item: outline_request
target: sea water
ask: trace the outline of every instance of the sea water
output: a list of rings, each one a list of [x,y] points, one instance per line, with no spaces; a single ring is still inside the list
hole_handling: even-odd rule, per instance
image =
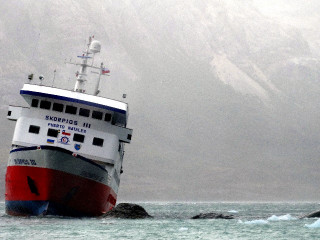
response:
[[[5,214],[4,203],[0,202],[0,239],[96,239],[189,239],[278,239],[320,239],[320,220],[315,218],[307,219],[299,219],[300,216],[320,209],[320,203],[154,203],[137,203],[145,208],[148,213],[155,217],[151,219],[128,220],[120,219],[94,218],[73,218],[49,216],[43,217],[13,217]],[[235,219],[230,220],[218,219],[206,219],[202,220],[190,218],[200,213],[207,213],[214,212],[234,215]]]

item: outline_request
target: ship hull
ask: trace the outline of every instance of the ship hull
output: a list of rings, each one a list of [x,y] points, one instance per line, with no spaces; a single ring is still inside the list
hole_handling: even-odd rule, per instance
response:
[[[75,155],[71,152],[53,147],[43,146],[41,147],[33,147],[14,149],[10,153],[6,176],[6,191],[5,202],[7,214],[16,216],[45,215],[78,216],[98,216],[102,215],[113,208],[116,202],[116,194],[110,186],[110,178],[106,169],[88,159]]]

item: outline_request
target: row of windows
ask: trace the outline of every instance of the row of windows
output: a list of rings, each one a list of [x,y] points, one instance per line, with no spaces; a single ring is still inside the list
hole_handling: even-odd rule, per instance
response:
[[[43,109],[50,110],[52,105],[52,111],[63,112],[63,111],[66,113],[75,115],[78,111],[78,108],[70,105],[66,105],[64,110],[64,104],[56,103],[51,103],[50,101],[44,100],[39,101],[39,99],[32,99],[31,106],[36,108],[38,107],[42,108]],[[79,115],[85,117],[90,117],[90,115],[93,119],[102,120],[109,122],[113,116],[109,113],[104,113],[100,111],[97,111],[93,110],[91,114],[89,109],[83,108],[79,108]],[[40,106],[39,107],[39,102],[40,102]]]
[[[79,142],[83,143],[85,138],[85,135],[80,134],[76,133],[74,133],[73,137],[73,141]],[[48,128],[47,136],[52,137],[57,137],[59,133],[59,130],[55,129]],[[92,144],[96,146],[98,146],[102,147],[104,142],[104,139],[99,138],[95,137],[94,136]],[[40,131],[40,127],[39,126],[31,125],[29,127],[29,133],[39,134]]]

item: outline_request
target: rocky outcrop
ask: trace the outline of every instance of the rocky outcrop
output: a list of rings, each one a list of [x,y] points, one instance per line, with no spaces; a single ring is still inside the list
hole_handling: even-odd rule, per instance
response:
[[[213,212],[209,213],[202,213],[191,218],[192,219],[234,219],[234,216],[232,215],[224,215],[220,213],[216,213]]]
[[[114,208],[110,211],[103,215],[103,217],[112,218],[134,219],[142,219],[147,218],[151,218],[153,217],[149,215],[144,208],[139,205],[135,204],[127,203],[120,203]]]
[[[308,214],[301,217],[300,218],[300,219],[307,218],[320,218],[320,210],[313,212]]]

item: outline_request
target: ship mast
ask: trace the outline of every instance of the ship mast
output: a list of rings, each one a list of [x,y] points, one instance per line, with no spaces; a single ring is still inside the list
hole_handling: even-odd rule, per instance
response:
[[[83,52],[82,56],[77,57],[82,59],[81,63],[66,62],[66,63],[76,65],[81,65],[80,70],[76,73],[77,79],[74,87],[74,91],[83,93],[86,91],[85,88],[85,83],[87,80],[87,68],[99,69],[99,73],[98,71],[99,76],[95,86],[93,95],[97,95],[99,93],[99,89],[100,79],[101,75],[107,75],[104,73],[109,73],[109,70],[106,71],[106,69],[103,65],[103,63],[98,67],[93,65],[93,60],[92,61],[91,65],[88,64],[88,59],[93,59],[95,54],[100,52],[101,48],[101,45],[99,41],[95,40],[90,35],[89,40],[87,45],[87,49]],[[93,56],[88,56],[92,54]],[[95,73],[97,72],[92,72]]]
[[[85,81],[87,81],[86,77],[87,75],[87,69],[88,65],[87,64],[88,58],[92,58],[88,55],[90,54],[89,49],[90,45],[92,41],[92,37],[90,35],[89,40],[89,42],[88,42],[86,51],[84,52],[82,56],[77,56],[80,58],[82,58],[82,61],[80,70],[78,74],[76,83],[74,89],[74,91],[79,92],[85,92]]]

